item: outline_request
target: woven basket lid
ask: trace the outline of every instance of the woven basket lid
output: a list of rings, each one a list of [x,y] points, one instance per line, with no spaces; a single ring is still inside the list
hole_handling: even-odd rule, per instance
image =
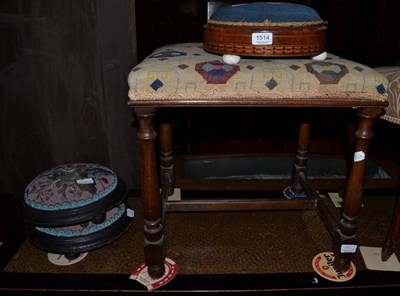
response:
[[[28,239],[38,248],[52,253],[62,254],[69,253],[79,253],[91,251],[99,248],[112,242],[125,233],[131,224],[132,218],[127,213],[128,207],[123,203],[105,212],[104,219],[98,223],[90,222],[71,226],[51,228],[29,225],[27,228]]]
[[[217,10],[210,18],[204,28],[203,44],[206,50],[216,53],[231,54],[246,56],[277,56],[282,57],[289,56],[306,56],[317,55],[325,51],[326,29],[320,16],[317,11],[312,8],[302,4],[271,2],[256,2],[225,6]]]
[[[20,216],[29,223],[47,226],[63,226],[72,225],[87,221],[98,215],[103,213],[111,207],[122,200],[126,192],[126,185],[112,170],[102,165],[89,163],[73,163],[58,166],[43,172],[30,182],[25,191],[24,197],[19,207]]]

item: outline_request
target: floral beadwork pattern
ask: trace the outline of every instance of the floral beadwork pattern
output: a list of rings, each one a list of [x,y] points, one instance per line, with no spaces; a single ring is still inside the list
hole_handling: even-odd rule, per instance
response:
[[[108,168],[97,164],[83,163],[75,163],[58,166],[42,173],[33,180],[30,183],[26,188],[25,193],[24,200],[30,207],[41,210],[61,210],[81,207],[97,201],[105,196],[115,189],[117,185],[117,176]]]

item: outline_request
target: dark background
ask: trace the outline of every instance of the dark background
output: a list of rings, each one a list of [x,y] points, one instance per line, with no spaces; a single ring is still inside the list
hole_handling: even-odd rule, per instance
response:
[[[167,43],[202,41],[202,27],[206,21],[207,4],[204,0],[13,0],[1,0],[0,5],[0,121],[0,196],[2,200],[21,198],[28,183],[38,174],[57,165],[72,162],[94,162],[110,167],[127,182],[130,189],[140,189],[139,162],[136,139],[136,125],[131,111],[127,106],[127,76],[130,70],[156,48]],[[290,1],[314,7],[328,24],[327,51],[373,67],[399,64],[400,42],[400,2],[396,0],[318,0],[314,1]],[[320,142],[321,151],[329,147],[330,152],[341,152],[343,137],[334,138]],[[239,138],[235,142],[239,150],[257,150],[257,138],[254,145],[246,145],[253,140]],[[226,114],[237,120],[236,124],[246,122],[246,118],[237,119],[238,114]],[[226,120],[219,118],[218,124],[223,132]],[[196,148],[207,148],[207,142],[201,142]],[[253,123],[253,132],[257,134],[257,129]],[[221,143],[221,152],[227,146]],[[234,149],[233,143],[229,142],[229,148]],[[276,146],[263,145],[263,149]],[[270,136],[280,135],[279,130]],[[269,119],[274,122],[273,113]],[[192,114],[195,120],[198,114]]]

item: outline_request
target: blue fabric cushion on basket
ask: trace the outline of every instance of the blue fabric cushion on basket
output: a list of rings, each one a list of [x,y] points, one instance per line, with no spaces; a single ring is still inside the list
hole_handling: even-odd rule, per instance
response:
[[[224,22],[237,22],[260,23],[269,22],[267,23],[308,22],[322,22],[322,21],[318,13],[310,7],[301,4],[285,3],[263,2],[258,2],[256,3],[250,3],[227,6],[218,9],[210,18],[210,20]]]

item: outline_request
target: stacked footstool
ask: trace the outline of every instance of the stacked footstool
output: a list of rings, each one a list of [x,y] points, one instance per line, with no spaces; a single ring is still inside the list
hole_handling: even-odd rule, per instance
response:
[[[74,163],[55,167],[40,174],[26,187],[24,197],[18,206],[18,212],[22,219],[27,222],[27,239],[38,248],[51,253],[60,254],[71,260],[78,257],[82,253],[94,250],[109,244],[124,234],[131,224],[132,219],[131,210],[127,207],[126,196],[127,191],[125,182],[110,169],[101,165],[89,163]]]

